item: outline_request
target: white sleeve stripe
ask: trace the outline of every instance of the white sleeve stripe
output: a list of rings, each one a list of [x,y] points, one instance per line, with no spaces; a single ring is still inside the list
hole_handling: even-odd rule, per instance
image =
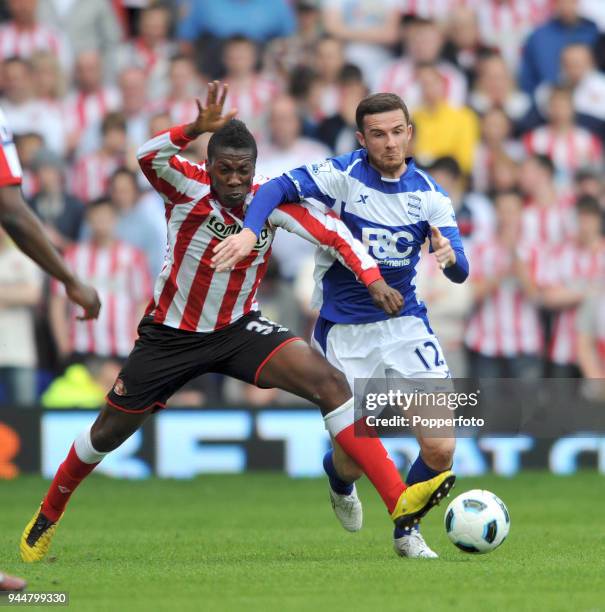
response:
[[[432,192],[436,191],[434,186],[426,174],[422,171],[417,168],[416,167],[416,171],[423,177]]]

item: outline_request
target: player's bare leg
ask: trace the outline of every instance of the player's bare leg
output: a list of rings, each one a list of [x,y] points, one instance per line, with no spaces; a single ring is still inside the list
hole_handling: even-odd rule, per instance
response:
[[[442,432],[446,437],[437,437],[429,430],[419,427],[414,432],[420,448],[419,455],[410,467],[406,479],[406,484],[411,485],[426,481],[437,476],[442,473],[451,469],[455,447],[454,429],[448,432]],[[417,526],[414,528],[394,528],[394,550],[399,556],[411,558],[437,558],[438,556],[426,543]]]
[[[71,447],[67,457],[58,470],[41,505],[25,528],[21,538],[20,549],[22,559],[27,562],[40,561],[47,553],[59,521],[72,494],[86,476],[90,474],[106,454],[117,448],[136,431],[149,416],[149,412],[128,414],[107,404],[91,427],[80,434]]]
[[[434,478],[409,487],[404,484],[396,467],[389,457],[379,438],[368,435],[358,435],[355,430],[352,394],[344,375],[330,364],[315,350],[302,341],[288,343],[265,364],[257,378],[259,386],[280,388],[316,403],[320,407],[327,429],[346,454],[350,456],[363,471],[378,491],[396,525],[403,528],[412,526],[446,495],[454,484],[455,476],[449,471],[443,472]]]

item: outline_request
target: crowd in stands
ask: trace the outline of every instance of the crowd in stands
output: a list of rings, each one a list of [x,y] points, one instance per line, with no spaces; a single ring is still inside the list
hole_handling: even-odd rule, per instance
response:
[[[368,92],[389,91],[399,94],[409,107],[414,128],[413,155],[451,197],[470,263],[471,277],[463,286],[448,282],[430,255],[422,257],[417,284],[454,377],[605,377],[605,200],[604,161],[605,121],[605,1],[599,0],[144,0],[8,0],[0,6],[0,104],[13,131],[24,172],[23,194],[70,265],[99,291],[103,304],[99,321],[80,322],[59,288],[14,248],[0,229],[0,405],[99,405],[128,353],[166,251],[164,205],[137,167],[136,148],[158,131],[193,120],[208,81],[217,78],[229,83],[228,108],[235,108],[258,140],[258,173],[273,177],[293,167],[356,149],[355,107]],[[275,239],[273,260],[258,296],[264,315],[308,337],[315,314],[309,309],[314,248],[284,232]],[[285,399],[282,395],[207,375],[187,386],[173,403],[194,406],[225,400],[260,405]],[[203,162],[206,142],[201,137],[184,154]]]

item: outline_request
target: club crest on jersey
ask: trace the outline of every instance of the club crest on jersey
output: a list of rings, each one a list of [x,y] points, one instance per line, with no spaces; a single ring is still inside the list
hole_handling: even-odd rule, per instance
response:
[[[331,172],[332,168],[332,165],[329,160],[327,160],[323,162],[318,164],[312,164],[311,167],[312,173],[316,175],[320,173],[321,172]]]
[[[113,390],[116,395],[121,396],[125,396],[127,391],[124,382],[122,378],[118,377],[113,387]]]
[[[226,224],[216,216],[213,215],[208,218],[207,227],[214,235],[222,240],[230,236],[241,232],[242,228],[239,224]],[[253,250],[261,250],[267,246],[270,236],[269,231],[267,227],[263,227]]]
[[[415,217],[420,218],[421,204],[421,198],[413,194],[408,194],[407,207],[407,211],[409,215]]]

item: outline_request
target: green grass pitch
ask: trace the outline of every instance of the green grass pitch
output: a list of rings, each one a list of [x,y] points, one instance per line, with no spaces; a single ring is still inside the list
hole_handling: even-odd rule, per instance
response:
[[[605,479],[594,472],[559,478],[540,472],[527,472],[513,479],[490,477],[459,479],[454,494],[473,488],[487,488],[502,497],[511,512],[511,533],[500,549],[488,555],[474,556],[463,553],[450,544],[442,527],[445,504],[432,511],[423,524],[424,535],[440,556],[439,560],[404,560],[392,552],[390,523],[377,495],[366,480],[359,485],[365,512],[364,530],[354,535],[343,531],[333,517],[324,480],[292,480],[277,474],[251,474],[239,476],[204,476],[191,481],[116,481],[93,475],[76,493],[58,529],[48,560],[32,565],[22,564],[18,557],[18,538],[49,483],[31,476],[0,484],[0,569],[28,578],[30,591],[63,590],[70,592],[70,609],[80,611],[113,610],[140,611],[184,610],[209,611],[386,611],[395,610],[560,611],[588,612],[605,611]]]

